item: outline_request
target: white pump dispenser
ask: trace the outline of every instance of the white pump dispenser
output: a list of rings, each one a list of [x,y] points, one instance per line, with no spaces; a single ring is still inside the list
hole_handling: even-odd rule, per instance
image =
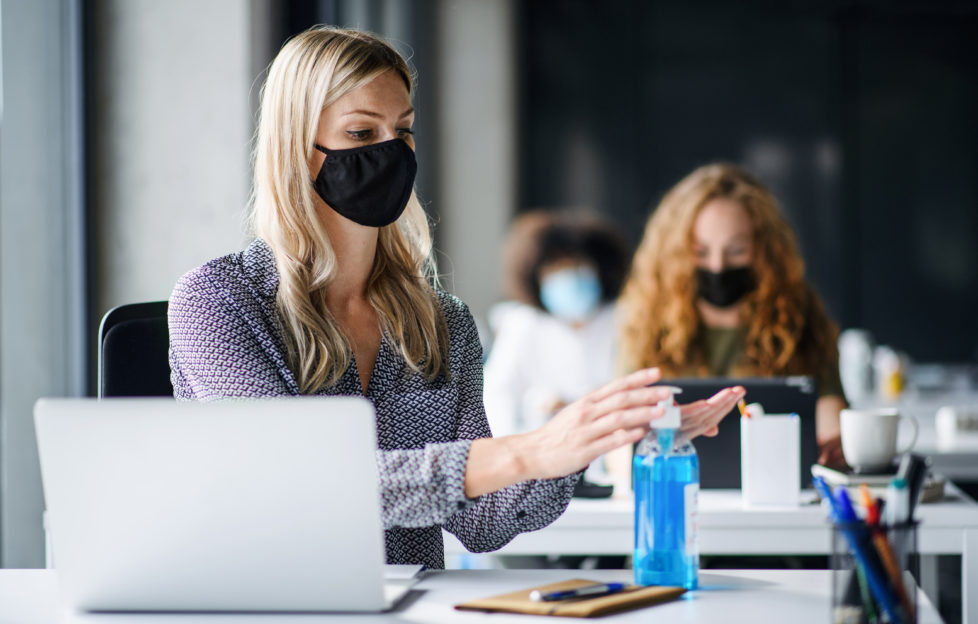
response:
[[[657,405],[664,408],[664,413],[662,417],[653,421],[652,424],[655,429],[679,429],[681,425],[681,416],[679,406],[675,404],[674,395],[682,393],[682,389],[674,386],[662,386],[660,387],[670,392],[669,396],[658,402]]]
[[[670,392],[669,396],[659,401],[657,405],[664,409],[663,416],[651,422],[662,454],[668,456],[671,452],[676,441],[676,433],[681,425],[681,415],[679,406],[675,404],[674,395],[682,392],[681,388],[673,386],[661,386]]]

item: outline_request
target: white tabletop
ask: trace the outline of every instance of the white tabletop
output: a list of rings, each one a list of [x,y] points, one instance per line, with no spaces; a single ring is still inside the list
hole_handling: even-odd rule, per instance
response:
[[[599,581],[631,581],[631,570],[478,570],[429,572],[406,599],[391,613],[370,615],[280,614],[82,614],[62,610],[58,602],[57,578],[52,570],[0,570],[0,621],[27,624],[70,622],[78,624],[223,624],[227,622],[252,622],[256,624],[332,622],[339,621],[374,622],[458,623],[488,621],[497,624],[508,622],[544,622],[540,617],[455,611],[453,605],[464,601],[576,577]],[[704,571],[700,575],[701,589],[687,594],[680,600],[625,613],[604,617],[601,621],[646,623],[652,621],[693,623],[759,624],[790,621],[794,624],[823,624],[830,620],[830,572],[823,570],[725,570],[721,572]],[[940,618],[923,593],[918,591],[920,624],[940,623]]]
[[[829,554],[831,547],[830,525],[824,510],[817,504],[803,504],[797,507],[750,509],[743,506],[740,490],[700,490],[698,507],[699,547],[701,554]],[[518,535],[497,554],[630,554],[633,548],[634,502],[631,498],[595,499],[574,498],[561,517],[543,530]],[[916,515],[920,521],[919,550],[923,553],[963,554],[963,529],[978,530],[978,505],[949,482],[944,501],[918,505]],[[445,532],[446,554],[453,555],[465,553],[465,549],[455,537]],[[814,492],[805,492],[802,500],[814,500]]]

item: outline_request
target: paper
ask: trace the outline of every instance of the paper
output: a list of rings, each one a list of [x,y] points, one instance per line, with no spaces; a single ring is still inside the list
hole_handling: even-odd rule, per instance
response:
[[[425,569],[425,565],[405,564],[385,564],[383,578],[391,581],[412,579]]]

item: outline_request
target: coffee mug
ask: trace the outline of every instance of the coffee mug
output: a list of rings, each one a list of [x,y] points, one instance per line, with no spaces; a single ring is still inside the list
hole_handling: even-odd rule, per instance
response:
[[[910,450],[915,444],[918,434],[918,426],[915,419],[901,415],[893,408],[881,409],[843,409],[840,414],[841,422],[841,438],[843,453],[847,463],[857,472],[866,473],[884,471],[891,467],[896,456]],[[913,428],[913,437],[904,448],[897,449],[897,434],[900,421],[909,422]]]

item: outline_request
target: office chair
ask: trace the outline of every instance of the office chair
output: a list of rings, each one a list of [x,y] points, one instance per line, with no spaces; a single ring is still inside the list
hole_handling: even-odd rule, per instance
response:
[[[98,397],[173,396],[168,358],[169,341],[167,319],[168,301],[163,301],[120,305],[110,310],[102,318],[99,330],[98,375]]]

